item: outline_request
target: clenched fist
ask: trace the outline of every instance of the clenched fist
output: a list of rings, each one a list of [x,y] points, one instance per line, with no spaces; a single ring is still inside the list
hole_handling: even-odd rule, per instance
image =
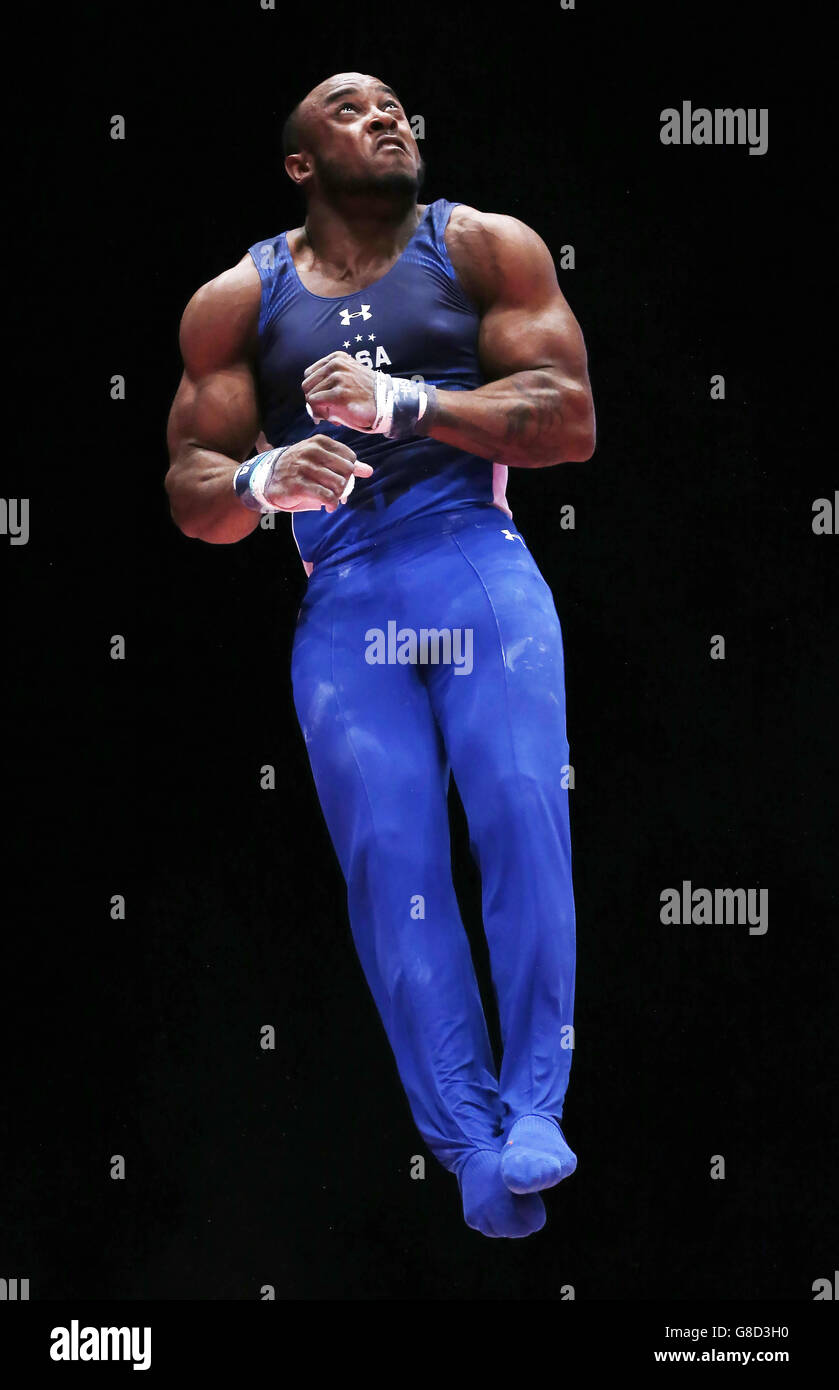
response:
[[[302,388],[313,419],[317,422],[321,420],[359,430],[370,430],[376,419],[377,411],[373,368],[358,362],[345,351],[336,351],[308,366],[303,375]]]
[[[368,477],[374,472],[371,466],[358,460],[353,450],[342,443],[324,435],[315,435],[286,448],[276,463],[265,495],[268,501],[288,512],[318,510],[324,506],[327,512],[334,512],[341,501],[346,499],[356,476]]]

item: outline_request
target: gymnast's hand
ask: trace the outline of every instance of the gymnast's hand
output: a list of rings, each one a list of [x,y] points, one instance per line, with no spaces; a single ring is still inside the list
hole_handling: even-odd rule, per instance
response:
[[[333,513],[341,502],[345,502],[351,491],[356,477],[370,477],[374,468],[359,460],[352,449],[327,435],[315,435],[286,448],[276,462],[265,495],[268,501],[286,511],[304,511],[325,509]]]
[[[314,422],[325,421],[358,430],[370,430],[376,419],[377,411],[374,374],[373,369],[358,362],[346,352],[339,350],[319,359],[305,369],[301,386]]]

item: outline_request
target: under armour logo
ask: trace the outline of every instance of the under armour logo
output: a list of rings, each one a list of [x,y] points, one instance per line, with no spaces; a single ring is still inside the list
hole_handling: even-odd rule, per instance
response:
[[[371,317],[370,304],[364,305],[364,303],[359,311],[351,312],[346,309],[340,310],[340,317],[342,325],[347,326],[350,324],[350,320],[355,317],[361,317],[365,321]]]
[[[516,533],[511,533],[508,528],[503,528],[502,533],[505,537],[511,540],[518,539],[521,541],[522,545],[526,547],[522,537]]]

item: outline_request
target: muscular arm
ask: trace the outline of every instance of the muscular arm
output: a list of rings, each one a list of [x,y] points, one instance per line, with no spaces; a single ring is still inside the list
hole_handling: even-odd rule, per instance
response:
[[[538,235],[515,217],[478,213],[473,209],[455,209],[446,239],[450,257],[466,292],[482,310],[478,349],[482,370],[490,382],[474,391],[454,392],[437,389],[437,408],[426,433],[437,439],[502,464],[519,467],[539,467],[591,458],[595,445],[595,420],[583,334],[560,289],[550,251]]]
[[[172,518],[183,534],[217,544],[234,543],[253,531],[259,524],[260,515],[245,508],[234,494],[232,480],[238,465],[249,455],[260,428],[255,379],[252,366],[260,303],[260,277],[249,255],[238,264],[198,290],[188,304],[181,321],[180,342],[184,372],[170,411],[167,432],[170,465],[165,481]]]

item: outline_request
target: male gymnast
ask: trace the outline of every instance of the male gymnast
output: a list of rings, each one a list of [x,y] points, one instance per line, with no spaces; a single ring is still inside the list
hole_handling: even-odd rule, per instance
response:
[[[284,170],[306,198],[305,225],[253,244],[237,264],[198,289],[184,311],[180,333],[184,370],[169,416],[167,492],[173,521],[186,536],[225,545],[248,536],[267,512],[287,512],[308,579],[295,630],[291,667],[294,700],[323,814],[346,882],[351,931],[418,1129],[439,1162],[457,1176],[467,1225],[491,1237],[523,1237],[544,1226],[542,1192],[573,1172],[577,1162],[560,1129],[572,1053],[575,949],[562,638],[554,601],[505,500],[508,468],[541,468],[592,457],[595,423],[585,346],[544,241],[522,221],[445,200],[418,204],[425,169],[407,117],[394,91],[372,76],[353,72],[329,76],[296,105],[284,125]],[[473,965],[452,882],[447,790],[454,774],[482,884],[482,910],[504,1049],[496,1071]]]

